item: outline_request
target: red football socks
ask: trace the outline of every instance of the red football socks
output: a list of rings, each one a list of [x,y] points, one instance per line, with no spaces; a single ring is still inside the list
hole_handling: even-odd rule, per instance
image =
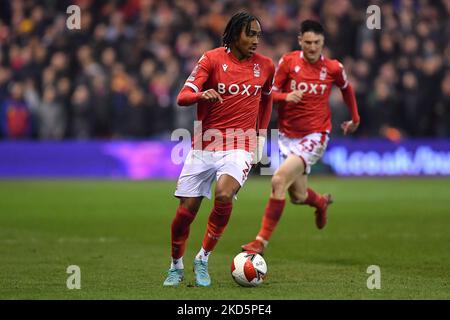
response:
[[[323,200],[324,201],[323,197],[310,188],[308,188],[307,191],[308,194],[307,199],[303,203],[316,208],[320,208],[323,204]]]
[[[270,198],[265,210],[265,213],[263,218],[262,223],[258,236],[263,238],[264,240],[268,241],[272,234],[282,214],[285,204],[285,199],[281,200]]]
[[[228,203],[222,202],[215,200],[214,207],[209,217],[207,227],[202,246],[205,251],[209,252],[213,250],[217,243],[225,228],[228,223],[229,219],[231,215],[232,207],[232,202]]]
[[[179,206],[176,211],[176,215],[172,222],[171,229],[172,256],[173,259],[178,259],[184,255],[185,248],[185,244],[189,234],[190,225],[195,218],[196,213],[191,212],[187,209],[182,206]]]

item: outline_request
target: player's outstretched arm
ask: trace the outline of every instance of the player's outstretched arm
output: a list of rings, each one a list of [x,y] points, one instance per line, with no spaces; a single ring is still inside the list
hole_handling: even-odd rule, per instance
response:
[[[298,103],[300,102],[302,98],[303,92],[299,90],[295,90],[290,92],[279,92],[274,90],[273,93],[273,100],[275,103],[280,102],[287,102]]]
[[[349,83],[343,90],[341,87],[341,91],[344,101],[349,109],[353,120],[342,122],[341,127],[345,135],[349,133],[352,133],[356,131],[359,125],[360,121],[360,117],[358,111],[355,94],[352,87]]]
[[[202,92],[197,92],[193,91],[190,87],[186,86],[184,86],[180,92],[177,97],[177,104],[181,106],[189,106],[194,104],[198,102],[202,94]]]
[[[275,90],[275,88],[272,92],[273,98],[273,102],[276,103],[284,101],[286,101],[286,97],[288,93],[286,92],[281,92]]]
[[[218,101],[223,102],[223,98],[214,89],[210,89],[203,92],[197,92],[193,91],[190,87],[185,86],[180,92],[177,98],[177,104],[181,106],[189,106],[194,104],[201,100],[213,102],[217,102]]]

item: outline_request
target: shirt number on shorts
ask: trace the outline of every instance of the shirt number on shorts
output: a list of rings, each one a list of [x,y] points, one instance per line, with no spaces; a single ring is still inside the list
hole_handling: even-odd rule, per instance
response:
[[[247,167],[246,169],[243,169],[243,176],[242,181],[245,181],[246,180],[251,167],[250,166],[248,162],[245,162],[245,163]]]
[[[315,147],[319,145],[319,143],[313,140],[306,139],[302,139],[299,143],[303,148],[304,150],[308,152],[312,152],[313,151]]]

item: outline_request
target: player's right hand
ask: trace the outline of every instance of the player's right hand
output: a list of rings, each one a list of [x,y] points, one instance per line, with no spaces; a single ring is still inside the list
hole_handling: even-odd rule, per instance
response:
[[[203,91],[201,96],[200,99],[205,101],[214,102],[220,101],[222,104],[223,100],[223,99],[217,91],[213,89],[209,89],[205,91]]]
[[[303,93],[303,91],[299,90],[295,90],[291,92],[286,96],[286,102],[290,102],[297,103],[301,101]]]

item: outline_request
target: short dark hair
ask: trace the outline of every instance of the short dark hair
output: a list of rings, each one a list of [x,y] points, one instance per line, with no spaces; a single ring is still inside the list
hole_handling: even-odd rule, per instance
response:
[[[306,20],[301,23],[300,32],[300,34],[302,34],[306,32],[315,32],[313,33],[324,35],[324,30],[320,22],[313,20]]]
[[[241,32],[243,27],[246,26],[246,33],[248,34],[250,31],[251,22],[254,21],[260,22],[258,18],[246,12],[238,12],[232,16],[227,25],[224,31],[222,38],[222,43],[226,48],[230,48],[232,42],[239,38]]]

